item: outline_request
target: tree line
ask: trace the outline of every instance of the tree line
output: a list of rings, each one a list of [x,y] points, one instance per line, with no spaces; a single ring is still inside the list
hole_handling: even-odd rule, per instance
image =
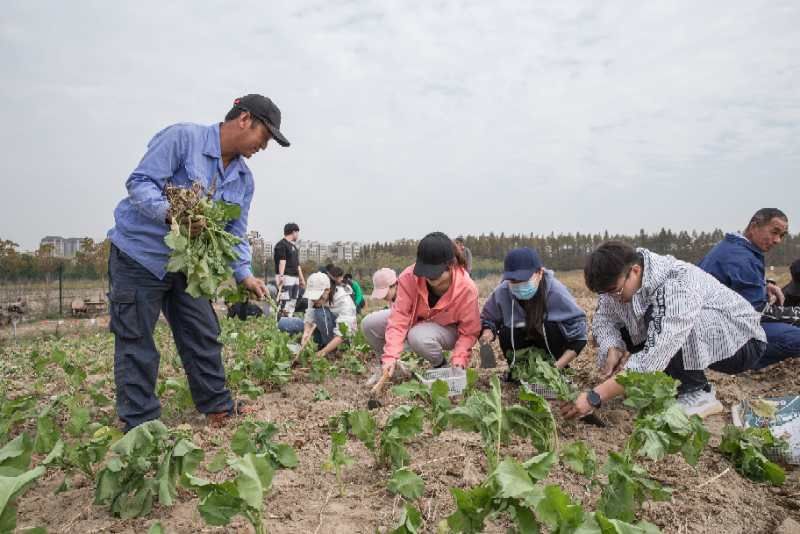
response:
[[[642,229],[638,234],[632,235],[601,233],[590,234],[576,233],[542,235],[493,233],[464,236],[465,244],[473,254],[473,278],[499,272],[504,256],[509,250],[519,247],[532,247],[538,251],[546,267],[556,270],[569,270],[582,269],[587,255],[604,241],[619,240],[663,254],[672,255],[679,259],[695,264],[699,262],[715,244],[722,240],[725,234],[720,228],[710,232],[661,230],[653,233],[647,233]],[[417,241],[404,239],[393,242],[377,242],[366,246],[362,253],[362,261],[371,263],[370,259],[385,257],[401,257],[407,262],[413,262],[416,252]],[[800,233],[787,235],[781,244],[773,248],[766,256],[767,265],[784,266],[800,257]]]
[[[465,243],[473,255],[473,279],[501,272],[504,255],[511,249],[526,246],[534,248],[538,251],[546,267],[560,271],[582,269],[586,255],[603,242],[612,239],[625,241],[661,254],[668,254],[695,264],[717,243],[724,238],[724,231],[717,229],[711,232],[684,231],[676,232],[662,228],[659,232],[648,233],[643,230],[634,235],[601,233],[589,234],[575,233],[542,235],[493,233],[464,236]],[[19,245],[9,240],[0,239],[0,283],[20,281],[51,279],[59,274],[68,279],[99,279],[107,277],[107,265],[110,246],[108,240],[97,242],[86,238],[82,243],[81,250],[71,259],[53,257],[50,245],[43,245],[33,253],[18,252]],[[339,264],[368,286],[372,273],[382,267],[389,267],[399,271],[414,262],[418,240],[403,239],[391,242],[375,242],[365,246],[359,259]],[[800,233],[789,235],[767,254],[767,265],[784,266],[800,257]],[[274,275],[273,259],[253,257],[253,269],[256,276]],[[303,264],[303,271],[310,274],[321,266],[310,261]]]

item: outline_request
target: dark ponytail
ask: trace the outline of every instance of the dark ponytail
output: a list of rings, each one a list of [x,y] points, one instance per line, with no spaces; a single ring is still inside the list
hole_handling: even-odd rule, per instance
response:
[[[328,303],[329,305],[333,304],[334,298],[335,293],[337,288],[337,283],[335,279],[341,276],[344,276],[344,271],[339,267],[332,264],[328,264],[325,268],[326,273],[330,280],[331,287],[328,299]]]
[[[453,266],[458,265],[465,269],[467,268],[467,261],[466,257],[460,250],[453,241],[453,251],[454,255]]]

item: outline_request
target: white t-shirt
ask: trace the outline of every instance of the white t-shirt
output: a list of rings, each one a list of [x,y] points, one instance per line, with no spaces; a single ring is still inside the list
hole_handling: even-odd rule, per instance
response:
[[[352,298],[348,295],[342,287],[337,287],[334,294],[333,302],[329,307],[332,313],[336,316],[337,330],[337,335],[342,336],[342,334],[338,327],[338,325],[343,323],[347,325],[349,333],[354,334],[357,327],[357,314],[355,304]],[[310,302],[304,317],[304,322],[309,324],[314,323],[313,313],[314,309],[313,304]]]

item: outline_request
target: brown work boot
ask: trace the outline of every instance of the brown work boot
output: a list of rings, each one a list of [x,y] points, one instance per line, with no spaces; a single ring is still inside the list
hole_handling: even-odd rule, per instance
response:
[[[206,414],[207,421],[210,426],[219,428],[226,425],[235,417],[254,413],[258,410],[257,406],[246,403],[244,400],[238,399],[234,401],[234,406],[230,411],[210,413]]]

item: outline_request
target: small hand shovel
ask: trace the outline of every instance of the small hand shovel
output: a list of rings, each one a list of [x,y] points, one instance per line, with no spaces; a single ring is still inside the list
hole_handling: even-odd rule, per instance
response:
[[[370,398],[367,405],[368,409],[372,410],[377,408],[381,406],[380,402],[377,398],[380,394],[385,384],[391,376],[387,370],[384,371],[380,379],[372,388],[370,392]]]
[[[493,349],[490,344],[486,343],[480,343],[480,352],[481,368],[496,368],[496,362],[495,355]]]

